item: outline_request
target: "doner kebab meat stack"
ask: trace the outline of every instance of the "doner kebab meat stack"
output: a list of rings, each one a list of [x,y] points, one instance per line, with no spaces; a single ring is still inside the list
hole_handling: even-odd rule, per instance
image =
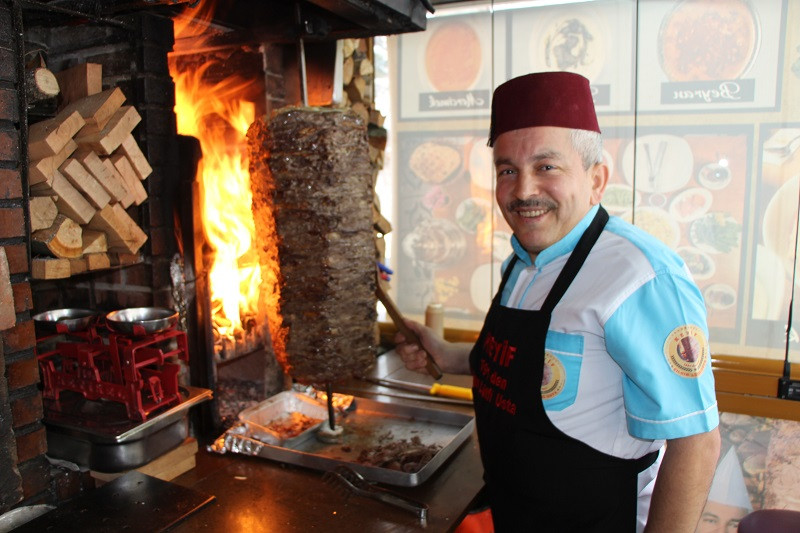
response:
[[[375,250],[372,205],[374,200],[365,121],[351,110],[326,108],[290,107],[275,111],[269,119],[256,120],[248,132],[253,210],[263,279],[266,286],[271,337],[276,356],[287,373],[300,383],[311,384],[335,383],[364,372],[373,364],[376,348]]]

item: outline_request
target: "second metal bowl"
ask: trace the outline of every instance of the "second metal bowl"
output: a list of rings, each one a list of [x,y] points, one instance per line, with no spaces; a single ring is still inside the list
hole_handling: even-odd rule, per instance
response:
[[[110,328],[116,331],[128,334],[137,335],[144,335],[162,332],[172,327],[177,323],[178,313],[172,309],[155,307],[143,307],[139,308],[129,308],[111,312],[106,315],[106,321]]]

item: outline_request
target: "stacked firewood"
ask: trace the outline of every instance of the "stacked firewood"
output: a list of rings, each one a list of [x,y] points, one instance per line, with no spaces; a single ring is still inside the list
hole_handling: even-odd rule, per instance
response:
[[[101,65],[82,64],[55,74],[61,94],[61,108],[56,116],[30,125],[28,143],[29,169],[32,264],[32,277],[39,279],[63,278],[88,270],[107,268],[114,264],[125,264],[137,260],[136,255],[147,239],[146,235],[125,210],[132,205],[139,205],[147,199],[147,193],[142,183],[153,171],[131,132],[142,118],[133,106],[125,104],[125,96],[119,88],[103,90]]]
[[[344,39],[342,43],[343,58],[342,81],[344,86],[343,103],[363,118],[368,127],[369,156],[373,174],[373,188],[384,163],[384,155],[387,139],[387,130],[383,127],[385,118],[374,106],[374,69],[372,59],[372,41],[368,39]],[[373,224],[375,231],[376,252],[378,261],[385,263],[385,245],[384,236],[392,230],[391,223],[382,215],[379,198],[375,193],[373,205]]]

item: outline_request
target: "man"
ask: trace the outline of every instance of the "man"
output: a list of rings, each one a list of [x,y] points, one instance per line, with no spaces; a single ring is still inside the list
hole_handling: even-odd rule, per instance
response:
[[[694,532],[705,501],[719,453],[718,416],[708,348],[706,315],[702,297],[682,260],[656,239],[615,217],[609,217],[599,204],[609,178],[588,80],[570,72],[528,74],[500,85],[494,93],[489,143],[493,147],[498,205],[513,231],[513,253],[503,266],[503,279],[474,346],[436,340],[424,326],[408,322],[444,372],[472,373],[476,421],[488,497],[496,531],[642,531]],[[424,352],[397,335],[397,349],[409,369],[424,370]]]

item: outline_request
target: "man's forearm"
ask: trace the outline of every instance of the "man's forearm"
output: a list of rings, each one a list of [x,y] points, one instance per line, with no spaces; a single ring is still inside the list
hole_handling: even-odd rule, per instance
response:
[[[672,532],[694,532],[702,512],[714,474],[720,450],[720,440],[718,429],[709,432],[682,438],[669,440],[658,475],[651,502],[647,525],[645,531],[649,533]]]

